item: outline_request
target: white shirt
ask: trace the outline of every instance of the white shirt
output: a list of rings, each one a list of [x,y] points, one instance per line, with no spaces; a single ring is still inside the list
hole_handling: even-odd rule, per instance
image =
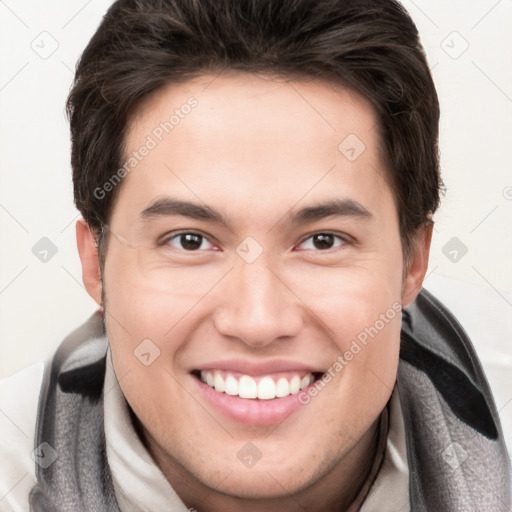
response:
[[[501,418],[507,444],[512,447],[512,391],[509,384],[512,367],[512,352],[509,346],[512,330],[510,310],[507,302],[492,290],[462,283],[449,279],[436,277],[425,284],[457,317],[474,343],[489,380]],[[118,384],[108,356],[104,388],[105,431],[107,447],[107,456],[113,478],[115,492],[121,512],[142,511],[158,512],[164,510],[183,512],[189,510],[173,490],[142,444],[131,423],[126,403]],[[34,461],[32,457],[39,393],[44,371],[44,362],[33,365],[0,382],[0,512],[25,512],[29,510],[28,495],[35,483]],[[406,512],[410,511],[408,491],[409,481],[403,420],[396,387],[391,398],[390,423],[384,463],[370,492],[360,512]],[[512,297],[506,297],[512,304]]]
[[[107,454],[117,499],[122,512],[151,512],[163,510],[182,512],[189,510],[176,494],[160,470],[153,461],[132,426],[127,406],[116,378],[109,353],[107,357],[107,366],[104,391],[105,427]],[[398,394],[395,386],[390,406],[390,429],[388,435],[384,463],[366,501],[361,508],[361,512],[409,512],[408,475],[404,427]]]
[[[107,364],[104,387],[104,418],[107,456],[112,475],[115,493],[121,512],[152,512],[166,510],[185,512],[189,510],[172,488],[141,442],[132,425],[126,402],[119,386],[113,369],[109,352],[107,356]],[[29,510],[28,496],[36,481],[32,457],[39,392],[44,372],[44,363],[37,363],[0,382],[0,512],[25,512]],[[403,421],[396,388],[390,405],[390,425],[384,462],[370,493],[362,508],[362,512],[385,512],[408,511],[408,472]]]

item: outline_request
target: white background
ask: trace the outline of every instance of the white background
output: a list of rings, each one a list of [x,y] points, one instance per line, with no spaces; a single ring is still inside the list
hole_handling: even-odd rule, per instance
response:
[[[68,127],[64,112],[64,103],[72,81],[75,63],[111,2],[104,0],[75,1],[59,0],[48,2],[0,0],[0,352],[0,376],[6,376],[35,361],[47,356],[60,341],[94,311],[95,305],[83,288],[74,235],[74,224],[78,216],[72,201]],[[512,0],[411,0],[403,2],[418,26],[436,81],[442,108],[441,136],[442,172],[448,191],[438,214],[426,286],[437,274],[475,285],[497,300],[510,327],[512,308],[512,246]],[[44,264],[31,251],[41,237],[48,237],[58,249],[55,255]],[[465,245],[469,252],[454,262],[443,253],[443,248],[454,236]],[[482,310],[480,322],[484,329],[492,316]],[[503,343],[501,347],[510,347],[510,328]]]

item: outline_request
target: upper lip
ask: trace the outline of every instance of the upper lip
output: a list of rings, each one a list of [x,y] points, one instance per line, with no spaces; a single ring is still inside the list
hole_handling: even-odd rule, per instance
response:
[[[299,362],[287,360],[279,359],[267,361],[252,361],[240,359],[232,359],[228,360],[222,360],[206,363],[194,368],[194,370],[204,371],[213,370],[221,370],[230,371],[252,376],[259,376],[273,373],[297,371],[312,373],[322,372],[322,370]]]

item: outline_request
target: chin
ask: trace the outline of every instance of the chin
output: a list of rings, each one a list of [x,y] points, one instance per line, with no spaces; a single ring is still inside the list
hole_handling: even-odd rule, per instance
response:
[[[256,500],[285,498],[298,493],[309,486],[304,474],[300,470],[293,474],[273,466],[268,468],[237,469],[232,472],[220,485],[216,486],[208,485],[208,487],[213,488],[220,493],[242,499],[252,499]]]

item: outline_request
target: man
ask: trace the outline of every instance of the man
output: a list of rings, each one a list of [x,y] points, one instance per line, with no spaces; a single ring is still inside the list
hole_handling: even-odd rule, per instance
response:
[[[120,0],[112,6],[82,56],[68,102],[72,137],[72,162],[76,204],[82,214],[76,230],[84,284],[102,309],[62,344],[27,402],[32,419],[37,414],[32,451],[21,452],[12,425],[2,446],[7,475],[27,471],[26,481],[4,497],[1,510],[135,510],[264,511],[505,510],[510,504],[510,468],[494,401],[469,340],[450,313],[422,288],[441,184],[437,147],[439,109],[435,90],[414,23],[395,1],[208,1]]]

